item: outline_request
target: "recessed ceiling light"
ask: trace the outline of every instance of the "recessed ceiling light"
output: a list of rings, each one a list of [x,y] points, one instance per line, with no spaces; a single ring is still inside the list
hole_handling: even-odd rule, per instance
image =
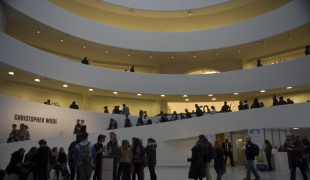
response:
[[[69,86],[66,84],[62,84],[64,85],[62,86],[67,88]]]
[[[185,99],[185,101],[189,101],[189,99]]]
[[[114,93],[113,91],[113,94],[117,94],[119,93],[115,91]]]
[[[290,40],[293,38],[289,35],[288,38]]]
[[[214,95],[212,94],[207,95],[211,97]]]
[[[137,96],[142,96],[142,94],[138,93]]]
[[[215,101],[216,99],[217,98],[212,98],[212,101]]]
[[[14,72],[8,72],[9,75],[14,75]]]
[[[189,97],[187,95],[183,95],[183,97]]]
[[[290,86],[285,89],[292,89],[294,87],[290,87]]]
[[[34,81],[39,82],[41,81],[39,80],[41,79],[37,78],[35,79],[34,80]]]
[[[240,93],[234,93],[234,95],[238,95]]]
[[[267,92],[264,90],[259,91],[262,93]]]
[[[161,97],[165,97],[166,96],[162,94]]]
[[[88,88],[88,91],[93,92],[94,90],[90,88],[89,90]]]

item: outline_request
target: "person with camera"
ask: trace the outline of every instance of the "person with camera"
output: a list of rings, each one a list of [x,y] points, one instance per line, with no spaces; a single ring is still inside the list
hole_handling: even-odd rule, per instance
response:
[[[304,163],[306,159],[304,158],[304,154],[305,150],[304,146],[297,135],[296,137],[292,134],[291,134],[287,136],[287,139],[289,142],[287,150],[289,166],[291,171],[290,174],[290,180],[295,180],[296,178],[296,170],[297,166],[299,168],[304,180],[308,180],[308,177],[306,173]]]

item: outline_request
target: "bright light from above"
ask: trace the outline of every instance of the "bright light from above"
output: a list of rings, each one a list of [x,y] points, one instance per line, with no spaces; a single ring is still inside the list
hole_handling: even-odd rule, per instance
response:
[[[262,93],[267,92],[264,90],[259,91]]]
[[[298,130],[300,128],[293,128],[294,130]]]
[[[88,88],[88,91],[93,92],[94,90],[90,88],[89,90]]]
[[[137,96],[142,96],[142,94],[138,93]]]
[[[210,97],[211,97],[214,95],[212,94],[207,95]]]
[[[165,97],[166,96],[162,94],[161,97]]]
[[[201,74],[213,74],[218,73],[220,72],[214,71],[207,71],[209,72],[204,72]]]
[[[14,72],[8,72],[9,75],[14,75]]]
[[[238,95],[240,93],[234,93],[234,95]]]
[[[292,89],[294,87],[288,87],[285,89]]]
[[[67,88],[69,86],[66,84],[62,84],[64,85],[62,86]]]
[[[185,99],[185,101],[189,101],[189,99]]]
[[[36,78],[37,79],[33,79],[35,80],[33,81],[40,82],[40,79]]]
[[[113,92],[113,94],[118,94],[118,92]]]
[[[212,98],[212,101],[215,101],[216,99],[217,98]]]
[[[189,97],[187,95],[183,95],[183,97]]]

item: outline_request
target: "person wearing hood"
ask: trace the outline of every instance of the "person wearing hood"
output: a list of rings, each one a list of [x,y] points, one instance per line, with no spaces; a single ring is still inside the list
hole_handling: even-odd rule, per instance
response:
[[[156,161],[156,151],[157,145],[156,141],[152,138],[150,138],[146,141],[148,141],[148,144],[146,148],[146,154],[148,161],[148,166],[150,174],[150,180],[157,180],[157,176],[155,171]]]

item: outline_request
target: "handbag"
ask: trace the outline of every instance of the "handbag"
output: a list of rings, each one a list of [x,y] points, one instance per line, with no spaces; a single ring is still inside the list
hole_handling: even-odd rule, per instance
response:
[[[135,170],[135,168],[132,162],[130,162],[130,174],[134,174]]]
[[[142,161],[142,165],[145,167],[149,166],[148,165],[148,160],[147,156],[144,155]]]

